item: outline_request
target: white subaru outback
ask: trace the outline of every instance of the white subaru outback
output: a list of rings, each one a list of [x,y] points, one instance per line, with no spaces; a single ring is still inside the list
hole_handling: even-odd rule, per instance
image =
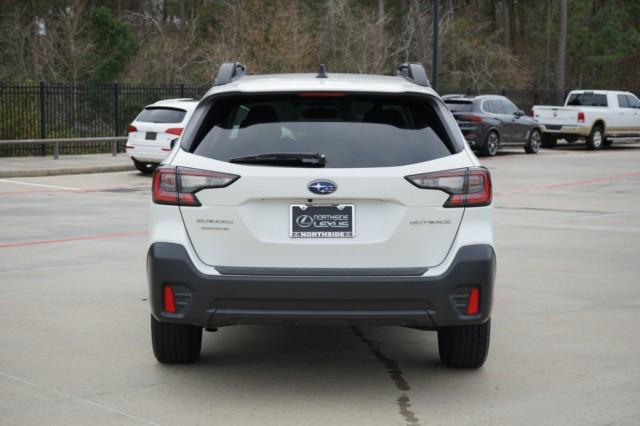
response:
[[[438,331],[440,360],[449,367],[476,368],[482,366],[488,353],[495,264],[491,218],[492,187],[489,171],[480,166],[443,101],[430,86],[422,65],[402,64],[396,76],[326,74],[322,65],[318,74],[246,75],[241,63],[224,63],[213,88],[200,101],[178,144],[154,174],[147,269],[150,295],[152,344],[156,358],[163,363],[195,362],[201,352],[202,330],[237,324],[315,324],[396,325]]]

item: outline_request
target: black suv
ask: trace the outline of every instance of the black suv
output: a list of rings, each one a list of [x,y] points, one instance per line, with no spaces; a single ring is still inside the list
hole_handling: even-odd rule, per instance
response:
[[[468,97],[460,95],[450,95],[442,97],[453,114],[470,147],[483,156],[495,156],[502,145],[522,145],[527,153],[537,153],[540,149],[542,144],[541,131],[538,123],[534,118],[528,116],[506,97],[495,95],[485,95],[473,97]]]

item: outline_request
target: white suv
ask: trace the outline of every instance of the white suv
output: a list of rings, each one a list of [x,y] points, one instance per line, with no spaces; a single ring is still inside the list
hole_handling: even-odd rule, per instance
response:
[[[237,324],[314,324],[397,325],[438,331],[440,358],[446,366],[476,368],[484,364],[489,346],[490,316],[495,268],[491,218],[492,187],[489,171],[480,166],[443,101],[430,87],[421,64],[404,64],[396,76],[329,74],[296,74],[245,76],[242,64],[224,63],[214,86],[201,100],[182,137],[181,143],[154,173],[147,269],[150,294],[152,339],[155,356],[161,362],[194,362],[200,354],[202,330]]]
[[[199,102],[192,99],[170,99],[156,102],[144,108],[136,118],[128,127],[128,140],[126,146],[126,152],[133,161],[136,168],[143,173],[151,173],[159,163],[161,163],[171,150],[173,144],[180,136]]]

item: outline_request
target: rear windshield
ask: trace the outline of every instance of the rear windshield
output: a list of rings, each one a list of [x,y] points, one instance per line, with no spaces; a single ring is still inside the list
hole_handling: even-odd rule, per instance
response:
[[[181,123],[187,111],[181,109],[162,107],[148,107],[143,110],[135,120],[139,122],[156,123]]]
[[[605,94],[583,93],[575,93],[570,95],[567,102],[567,106],[588,106],[607,107],[607,97]]]
[[[470,101],[450,100],[446,100],[445,102],[450,111],[455,112],[472,112],[473,110],[473,103]]]
[[[315,94],[288,94],[284,95],[273,95],[229,97],[215,101],[203,118],[193,139],[182,144],[185,149],[199,155],[223,161],[264,154],[295,154],[304,153],[325,155],[326,161],[325,168],[335,168],[388,167],[418,163],[447,156],[460,150],[447,126],[455,125],[455,121],[441,104],[424,97],[400,96],[372,96],[353,94],[341,94],[333,96],[319,96]]]

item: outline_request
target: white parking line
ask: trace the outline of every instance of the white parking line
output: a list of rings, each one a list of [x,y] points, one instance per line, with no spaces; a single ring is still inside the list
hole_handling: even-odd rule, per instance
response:
[[[6,179],[0,179],[0,182],[4,182],[24,185],[40,187],[51,188],[56,189],[71,190],[76,191],[80,189],[76,188],[70,187],[65,186],[51,185],[35,183],[25,182]]]

